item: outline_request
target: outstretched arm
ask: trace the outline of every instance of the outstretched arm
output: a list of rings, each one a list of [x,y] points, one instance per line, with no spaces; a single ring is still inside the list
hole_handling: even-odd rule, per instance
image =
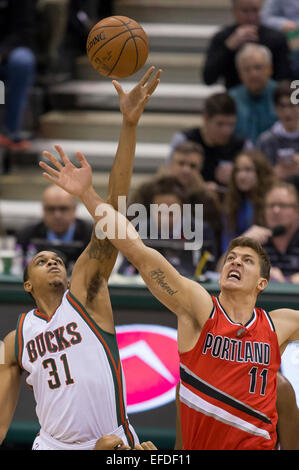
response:
[[[132,224],[121,214],[115,211],[112,206],[104,202],[102,198],[98,196],[92,186],[92,171],[83,154],[78,153],[77,157],[81,165],[76,178],[69,176],[73,174],[73,166],[65,154],[61,155],[63,164],[57,162],[55,158],[51,157],[51,162],[57,169],[53,169],[44,163],[40,165],[47,171],[44,175],[49,181],[58,185],[68,192],[77,196],[85,206],[96,222],[96,233],[98,237],[102,237],[102,231],[98,228],[106,226],[105,235],[118,250],[137,268],[151,292],[168,308],[180,317],[185,315],[193,320],[193,324],[189,324],[190,329],[195,328],[203,324],[211,313],[213,306],[212,299],[206,290],[198,284],[180,275],[168,261],[155,250],[145,246]]]
[[[114,79],[112,82],[119,96],[120,108],[122,115],[122,126],[117,150],[112,168],[110,174],[108,188],[108,195],[107,200],[116,210],[118,205],[118,196],[127,196],[129,189],[134,163],[137,129],[138,123],[145,107],[160,81],[160,76],[162,72],[160,69],[152,76],[155,68],[151,66],[135,87],[130,92],[125,93],[119,82]]]
[[[108,191],[108,201],[113,207],[117,209],[119,196],[123,196],[127,197],[129,189],[134,162],[137,128],[139,120],[148,101],[158,85],[160,80],[161,70],[159,70],[153,75],[154,67],[150,67],[145,74],[135,87],[130,92],[125,93],[120,84],[115,80],[112,82],[119,96],[120,108],[123,117],[121,131],[117,150],[109,178]],[[79,258],[73,270],[71,282],[71,288],[73,293],[80,299],[85,302],[84,296],[90,297],[87,291],[92,283],[92,298],[96,295],[98,291],[95,287],[99,278],[108,280],[116,260],[117,254],[117,249],[107,240],[100,240],[96,238],[94,232],[89,244]],[[70,173],[70,167],[68,167],[69,172],[66,176],[75,182],[78,174],[78,169],[73,165]],[[44,151],[44,155],[50,160],[54,160],[58,162],[52,154]],[[62,148],[57,145],[55,147],[61,157],[64,153]],[[62,165],[58,166],[59,171],[63,169]]]
[[[15,331],[12,332],[4,339],[5,363],[0,365],[0,446],[5,438],[14,414],[18,399],[21,381],[21,371],[14,357],[14,349]]]

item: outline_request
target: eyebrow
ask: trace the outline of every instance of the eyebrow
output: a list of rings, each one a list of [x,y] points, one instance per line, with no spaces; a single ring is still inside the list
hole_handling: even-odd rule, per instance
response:
[[[34,262],[38,260],[40,258],[47,258],[47,255],[43,254],[38,255],[35,259],[34,257],[32,261]],[[61,257],[59,257],[56,253],[53,257],[56,259],[60,259],[62,261]]]
[[[245,254],[240,254],[240,256],[244,258],[245,257],[249,257],[253,259],[255,259],[254,256],[248,253],[243,253]],[[227,255],[226,259],[229,255],[231,255],[232,254],[236,256],[237,256],[237,253],[234,251],[230,251]]]

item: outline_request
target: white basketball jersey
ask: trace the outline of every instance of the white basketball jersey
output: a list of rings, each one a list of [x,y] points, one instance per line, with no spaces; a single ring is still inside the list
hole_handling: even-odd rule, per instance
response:
[[[28,372],[27,383],[33,390],[36,402],[36,411],[42,430],[55,439],[65,443],[78,443],[100,438],[104,434],[110,434],[122,426],[128,444],[133,447],[135,434],[127,420],[125,382],[115,335],[103,331],[94,321],[83,307],[68,290],[64,295],[62,302],[50,319],[33,308],[29,313],[20,315],[16,332],[16,357],[21,367]]]

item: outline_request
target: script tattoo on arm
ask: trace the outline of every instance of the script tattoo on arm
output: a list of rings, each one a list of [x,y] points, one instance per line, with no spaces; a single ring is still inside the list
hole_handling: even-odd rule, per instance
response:
[[[117,250],[114,247],[107,238],[103,240],[98,239],[96,238],[94,230],[93,231],[91,241],[88,251],[89,258],[98,260],[100,262],[104,262],[107,260],[111,259],[112,255],[116,253]]]
[[[157,269],[155,270],[151,270],[149,274],[151,279],[155,281],[163,291],[167,292],[168,294],[172,296],[177,293],[178,293],[178,290],[174,290],[168,283],[166,279],[166,277],[164,273],[161,269]]]

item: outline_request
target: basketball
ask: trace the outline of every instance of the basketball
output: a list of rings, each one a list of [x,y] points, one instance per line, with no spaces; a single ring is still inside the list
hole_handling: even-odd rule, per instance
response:
[[[149,42],[145,32],[139,23],[130,18],[122,16],[112,16],[103,19],[93,26],[88,35],[86,47],[88,57],[93,67],[102,75],[111,78],[123,78],[131,76],[139,70],[145,63],[147,59],[149,50]]]

